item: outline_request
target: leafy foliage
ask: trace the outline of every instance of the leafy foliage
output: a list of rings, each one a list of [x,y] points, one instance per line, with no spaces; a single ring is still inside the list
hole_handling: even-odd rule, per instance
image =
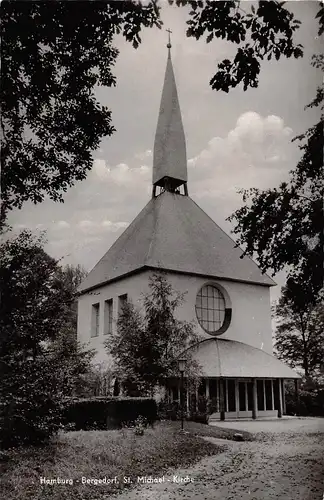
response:
[[[324,282],[324,243],[323,222],[324,218],[323,205],[324,188],[323,165],[323,114],[320,121],[294,140],[299,140],[302,156],[295,169],[290,172],[290,179],[288,183],[282,183],[278,188],[263,190],[254,189],[242,190],[244,206],[234,212],[228,220],[237,222],[233,232],[239,236],[237,244],[245,245],[244,254],[252,255],[256,254],[262,271],[271,270],[274,274],[285,267],[288,271],[289,288],[298,288],[300,293],[294,293],[295,299],[308,304],[315,305]],[[323,112],[323,89],[319,88],[315,98],[306,108],[315,106],[320,107]],[[312,62],[313,66],[324,68],[324,57],[315,55]]]
[[[259,1],[256,9],[252,4],[249,14],[245,11],[247,2],[233,1],[214,2],[216,1],[175,0],[176,5],[181,6],[189,5],[192,9],[189,14],[187,36],[199,39],[205,35],[207,44],[215,38],[222,38],[239,46],[236,54],[232,61],[225,59],[218,64],[217,71],[210,81],[212,89],[229,92],[229,89],[243,83],[244,91],[249,87],[258,87],[258,78],[260,73],[262,60],[280,59],[281,56],[298,58],[303,56],[303,48],[301,44],[295,45],[293,39],[294,34],[301,24],[288,9],[283,7],[286,2],[270,1]],[[169,0],[170,4],[174,4],[174,0]],[[244,4],[244,10],[240,6]]]
[[[278,319],[278,324],[275,335],[275,347],[279,358],[288,363],[293,367],[301,368],[304,372],[306,379],[310,377],[315,380],[323,376],[324,361],[324,302],[323,297],[315,306],[311,307],[307,302],[303,303],[301,296],[303,291],[289,286],[288,282],[288,286],[284,288],[278,304],[274,310]],[[293,294],[298,293],[297,299]]]
[[[81,350],[76,342],[74,313],[72,308],[75,298],[74,294],[75,290],[67,285],[67,277],[54,259],[43,250],[44,237],[36,238],[28,231],[23,231],[17,237],[5,239],[0,246],[0,282],[2,294],[0,308],[0,376],[1,380],[0,393],[0,440],[4,446],[34,442],[41,442],[58,429],[65,396],[72,394],[80,375],[88,370],[93,353]]]
[[[295,389],[291,383],[287,381],[285,389],[286,411],[287,415],[312,416],[324,416],[324,386],[316,381],[302,379],[297,397]]]
[[[80,376],[75,386],[74,395],[78,397],[84,397],[89,398],[95,396],[111,396],[115,395],[114,390],[113,384],[114,378],[113,371],[103,363],[98,363],[96,364],[92,364],[90,369]]]
[[[81,5],[75,2],[21,2],[3,1],[1,5],[2,23],[2,86],[1,102],[2,156],[2,218],[14,207],[20,208],[27,199],[39,204],[48,195],[53,201],[62,201],[62,194],[76,181],[83,180],[92,166],[92,151],[98,148],[101,138],[112,134],[115,130],[111,122],[111,111],[96,100],[94,90],[97,85],[109,87],[117,85],[112,70],[119,52],[112,44],[114,35],[120,33],[136,48],[141,41],[140,34],[142,27],[160,26],[157,9],[153,1],[146,6],[137,1],[86,2]]]
[[[112,123],[111,111],[97,101],[94,93],[96,86],[116,86],[113,68],[119,53],[113,44],[113,37],[119,33],[136,48],[141,42],[140,34],[143,27],[161,27],[160,12],[163,3],[153,0],[143,3],[137,0],[106,2],[84,2],[81,10],[78,2],[16,2],[5,0],[1,3],[2,25],[2,91],[1,98],[2,200],[0,221],[5,219],[7,213],[14,208],[20,208],[28,200],[39,204],[46,196],[55,201],[63,201],[63,193],[77,181],[84,180],[93,163],[92,152],[97,149],[103,137],[112,135],[115,129]],[[222,38],[239,46],[233,61],[226,59],[219,63],[215,74],[210,81],[212,89],[226,91],[242,83],[244,89],[257,86],[262,60],[283,57],[299,57],[303,56],[302,45],[294,45],[293,37],[300,24],[281,1],[261,1],[247,13],[238,1],[215,2],[211,1],[176,0],[177,7],[190,6],[187,36],[198,39],[205,35],[208,44],[215,38]],[[323,19],[323,7],[316,16],[321,24]]]
[[[125,304],[118,319],[117,332],[111,335],[106,343],[107,350],[115,359],[117,370],[117,374],[122,381],[127,392],[135,395],[152,393],[157,385],[164,385],[165,379],[171,376],[179,376],[177,360],[186,347],[192,346],[198,342],[198,336],[190,323],[176,319],[175,312],[183,301],[183,294],[174,291],[163,274],[154,274],[149,280],[150,293],[144,296],[144,315],[130,302]],[[199,373],[199,367],[192,358],[192,354],[187,351],[186,356],[187,360],[186,375],[189,379],[197,377]]]

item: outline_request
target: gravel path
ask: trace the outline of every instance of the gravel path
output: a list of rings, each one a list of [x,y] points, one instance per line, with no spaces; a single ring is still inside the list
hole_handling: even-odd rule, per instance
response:
[[[289,421],[257,422],[258,429],[254,428],[256,441],[250,442],[235,442],[211,438],[207,439],[225,448],[223,453],[204,459],[191,468],[172,471],[164,476],[164,482],[160,484],[140,484],[134,489],[121,494],[118,498],[124,500],[276,500],[322,500],[324,491],[323,481],[324,477],[324,419],[298,419]],[[255,422],[238,422],[240,428],[250,431]],[[233,428],[234,421],[225,425]],[[190,482],[184,482],[188,477]]]

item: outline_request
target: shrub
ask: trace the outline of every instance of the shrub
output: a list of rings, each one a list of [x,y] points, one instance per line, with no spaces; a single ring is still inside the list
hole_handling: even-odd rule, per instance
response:
[[[311,390],[300,390],[297,400],[295,393],[290,391],[286,391],[286,412],[288,415],[311,416],[324,416],[324,389],[315,389]]]
[[[204,424],[208,424],[209,422],[209,416],[207,412],[201,412],[197,411],[199,412],[192,412],[190,415],[190,419],[191,421],[200,423]]]
[[[181,409],[180,404],[178,401],[174,401],[170,402],[166,400],[163,400],[159,402],[158,407],[158,418],[161,420],[170,420],[175,421],[180,419],[181,417]],[[184,412],[185,414],[185,409]]]
[[[9,372],[11,376],[3,377],[0,392],[1,397],[0,410],[0,447],[5,448],[31,444],[38,445],[49,440],[60,428],[61,422],[61,414],[63,407],[63,399],[55,384],[57,380],[55,369],[46,359],[39,357],[35,360],[19,363],[16,373]]]
[[[208,410],[209,402],[205,396],[199,395],[197,404],[197,408],[199,413],[207,413]]]
[[[124,426],[128,426],[135,425],[136,420],[141,417],[146,421],[148,425],[153,425],[157,418],[157,406],[155,400],[147,398],[127,398],[111,397],[107,398],[102,397],[98,398],[72,400],[67,406],[65,411],[64,420],[65,425],[74,424],[76,430],[93,430],[91,429],[103,430],[109,428],[120,428]]]
[[[200,423],[204,424],[208,424],[209,420],[209,401],[205,396],[201,395],[200,394],[197,401],[197,403],[195,398],[191,398],[191,402],[189,410],[189,420]]]
[[[198,401],[198,405],[196,410],[195,402],[191,403],[188,413],[185,405],[183,412],[183,416],[186,420],[190,420],[199,423],[208,424],[209,420],[209,414],[207,410],[207,402],[206,398],[201,397]],[[171,420],[173,421],[181,419],[181,407],[178,401],[169,402],[164,400],[159,403],[158,408],[158,416],[160,420]]]
[[[211,414],[217,412],[218,406],[218,402],[216,397],[212,397],[214,398],[209,399],[208,404],[208,413]]]

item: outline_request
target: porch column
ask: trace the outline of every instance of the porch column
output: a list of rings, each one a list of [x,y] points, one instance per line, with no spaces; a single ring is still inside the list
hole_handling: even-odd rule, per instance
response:
[[[229,411],[228,404],[228,381],[229,380],[225,379],[225,391],[224,395],[225,405],[225,411],[227,412]]]
[[[207,378],[205,382],[205,391],[206,399],[208,400],[210,398],[209,383],[209,379]]]
[[[220,380],[220,420],[223,421],[225,420],[225,385],[224,380],[222,377]]]
[[[246,410],[247,412],[249,408],[248,407],[248,385],[246,381],[245,383],[245,404]]]
[[[254,379],[252,380],[253,384],[253,405],[252,414],[252,418],[255,419],[257,418],[258,407],[257,396],[257,383],[256,379]]]
[[[272,408],[270,409],[274,410],[275,409],[274,404],[274,394],[273,379],[271,379],[271,394]]]
[[[217,378],[216,383],[217,396],[216,399],[216,412],[220,412],[220,380],[218,379]]]
[[[239,383],[237,379],[235,379],[235,410],[238,415],[238,413],[240,408],[239,405]]]
[[[265,379],[263,379],[263,394],[264,406],[264,410],[265,412],[267,408],[266,399],[266,390]]]
[[[278,416],[280,418],[282,418],[283,410],[283,405],[282,390],[282,386],[281,379],[278,379],[278,384],[279,392],[278,396],[279,401]]]
[[[285,388],[284,379],[282,379],[282,391],[283,407],[283,414],[286,414],[286,405],[285,392]]]

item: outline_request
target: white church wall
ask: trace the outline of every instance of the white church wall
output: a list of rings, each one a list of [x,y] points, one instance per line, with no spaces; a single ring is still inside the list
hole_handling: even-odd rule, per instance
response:
[[[207,283],[219,284],[227,293],[232,307],[232,318],[228,330],[219,337],[221,338],[239,341],[263,350],[272,354],[272,338],[270,304],[270,292],[269,287],[222,280],[210,280],[195,276],[169,273],[168,278],[175,290],[186,292],[184,304],[180,307],[177,314],[179,319],[194,321],[198,332],[203,338],[211,338],[200,326],[196,318],[195,308],[196,296],[200,288]],[[85,343],[98,351],[94,361],[110,365],[112,361],[107,354],[102,343],[108,338],[104,333],[104,304],[106,300],[113,299],[113,329],[115,329],[118,315],[118,297],[126,293],[129,299],[141,309],[143,305],[141,300],[142,294],[148,292],[148,279],[152,272],[148,271],[143,272],[127,277],[83,295],[79,298],[78,317],[78,338],[80,342]],[[92,304],[100,303],[99,326],[99,335],[91,338],[91,318]]]
[[[119,296],[126,294],[138,308],[142,308],[141,298],[141,294],[148,291],[148,280],[150,273],[146,271],[119,280],[103,286],[93,291],[84,294],[79,297],[78,306],[78,340],[82,343],[89,345],[89,347],[97,351],[94,361],[94,363],[102,363],[112,365],[112,360],[104,348],[103,343],[107,340],[108,336],[104,332],[105,324],[104,309],[106,300],[113,299],[113,318],[112,327],[114,332],[116,329],[118,316]],[[100,303],[99,335],[96,337],[91,337],[91,318],[92,304]]]
[[[186,292],[186,300],[179,312],[179,318],[194,321],[198,330],[199,334],[205,338],[210,338],[212,337],[201,328],[196,318],[195,308],[196,296],[201,287],[206,284],[219,284],[227,293],[230,300],[232,311],[232,318],[228,329],[218,337],[221,338],[242,342],[265,351],[272,354],[273,350],[272,343],[271,315],[270,302],[270,292],[269,287],[257,285],[223,280],[207,279],[200,277],[187,275],[173,274],[169,278],[174,288]]]

